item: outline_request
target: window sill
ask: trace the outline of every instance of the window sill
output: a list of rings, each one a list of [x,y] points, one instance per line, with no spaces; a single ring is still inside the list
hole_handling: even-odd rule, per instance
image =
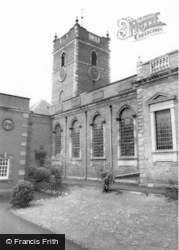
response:
[[[79,158],[74,157],[70,158],[70,161],[82,161],[81,157]]]
[[[165,153],[177,153],[177,151],[172,149],[171,150],[169,149],[165,150],[160,150],[152,151],[152,154],[156,154]]]
[[[12,179],[1,179],[0,177],[0,183],[5,183],[10,184],[12,181]]]
[[[120,162],[120,160],[137,160],[138,158],[134,156],[127,156],[129,157],[125,156],[122,156],[117,158]]]
[[[106,160],[106,157],[93,157],[91,158],[89,159],[91,160]]]

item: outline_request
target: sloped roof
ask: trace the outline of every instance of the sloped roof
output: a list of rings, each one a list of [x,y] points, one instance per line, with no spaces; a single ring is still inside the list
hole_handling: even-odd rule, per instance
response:
[[[39,100],[37,103],[33,104],[30,108],[31,111],[34,111],[32,112],[36,114],[47,115],[51,115],[50,111],[49,109],[51,105],[47,102],[44,100]]]

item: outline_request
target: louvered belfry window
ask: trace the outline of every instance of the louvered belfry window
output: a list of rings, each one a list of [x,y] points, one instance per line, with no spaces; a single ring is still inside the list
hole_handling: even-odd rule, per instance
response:
[[[170,110],[168,109],[164,110],[163,110],[155,112],[155,116],[156,132],[156,149],[159,150],[173,149],[172,135],[171,118]]]
[[[64,51],[61,57],[61,67],[64,67],[65,65],[65,53]]]
[[[103,133],[103,124],[102,117],[99,115],[98,115],[94,118],[93,125],[93,156],[96,157],[102,157],[104,156]]]
[[[93,66],[97,66],[97,55],[95,51],[93,51],[91,55],[91,65]]]
[[[62,138],[61,132],[62,134],[61,130],[61,126],[58,124],[57,126],[56,124],[55,131],[55,155],[61,153],[61,145],[62,147],[61,142],[61,136]]]
[[[72,151],[72,157],[79,158],[80,156],[80,133],[79,122],[76,120],[75,122],[74,120],[71,131],[71,135]]]
[[[121,156],[133,156],[135,155],[134,144],[134,129],[132,112],[130,108],[125,108],[122,112],[120,118],[120,127],[121,145]]]

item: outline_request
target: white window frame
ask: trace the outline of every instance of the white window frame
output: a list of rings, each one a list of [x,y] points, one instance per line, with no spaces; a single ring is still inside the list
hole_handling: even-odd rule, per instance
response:
[[[174,109],[175,107],[174,100],[167,100],[169,101],[165,101],[158,103],[150,104],[150,111],[151,129],[152,149],[152,156],[153,162],[162,161],[170,161],[177,162],[177,148],[176,135],[175,116]],[[155,112],[163,110],[165,110],[168,109],[170,110],[171,120],[172,134],[172,138],[173,148],[171,149],[157,150],[156,147],[156,129],[155,116]]]
[[[9,179],[9,175],[10,163],[10,159],[9,159],[5,157],[0,157],[0,159],[5,160],[7,160],[7,175],[5,176],[0,176],[0,180],[8,180]]]

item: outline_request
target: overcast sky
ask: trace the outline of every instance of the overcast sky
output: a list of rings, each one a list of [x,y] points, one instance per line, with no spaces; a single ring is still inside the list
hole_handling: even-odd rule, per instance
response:
[[[107,31],[109,31],[111,42],[111,81],[113,82],[131,75],[136,74],[136,63],[140,55],[142,61],[146,61],[174,50],[178,49],[179,39],[178,27],[179,21],[178,15],[179,5],[179,0],[112,0],[108,1],[84,0],[66,1],[58,0],[0,0],[0,92],[14,95],[23,96],[31,98],[31,105],[40,99],[44,99],[51,103],[52,70],[53,60],[52,54],[53,42],[55,32],[60,37],[69,31],[69,30],[75,23],[76,15],[80,20],[81,13],[81,9],[84,9],[83,27],[92,32],[100,36],[106,36]],[[134,42],[134,38],[130,38],[125,40],[120,40],[117,36],[118,28],[117,23],[120,18],[130,17],[134,19],[157,12],[160,12],[159,19],[167,25],[164,28],[164,33],[148,37],[141,41]]]

